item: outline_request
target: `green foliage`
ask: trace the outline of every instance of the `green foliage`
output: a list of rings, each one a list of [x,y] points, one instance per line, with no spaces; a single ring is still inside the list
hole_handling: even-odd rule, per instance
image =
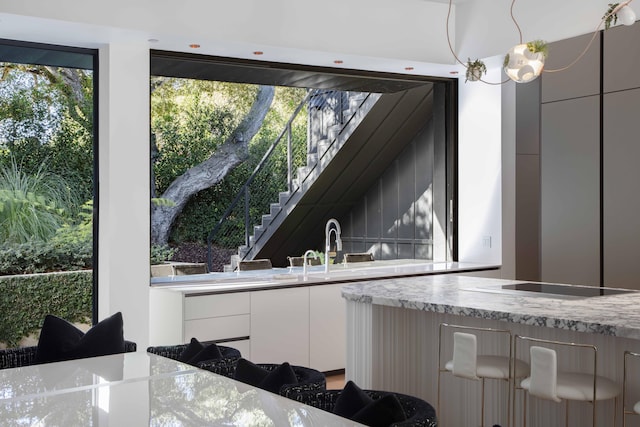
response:
[[[70,239],[62,242],[58,242],[54,240],[46,242],[38,241],[12,245],[3,245],[0,249],[0,275],[13,275],[62,271],[71,271],[92,268],[92,255],[93,249],[91,241]]]
[[[83,205],[79,216],[80,220],[76,223],[66,223],[56,231],[52,238],[46,241],[38,240],[31,240],[25,243],[11,244],[5,242],[0,248],[0,275],[26,274],[59,271],[73,271],[81,269],[88,269],[92,267],[93,242],[93,232],[92,221],[93,217],[92,200]]]
[[[22,172],[28,175],[35,175],[45,162],[48,172],[64,179],[73,187],[80,200],[89,200],[93,195],[93,75],[90,71],[82,70],[58,69],[75,78],[78,92],[74,92],[66,80],[52,73],[50,67],[0,63],[0,70],[3,74],[0,78],[0,167],[9,167],[14,160],[19,165]]]
[[[38,275],[0,277],[0,311],[2,315],[0,319],[0,342],[6,343],[8,347],[16,347],[22,338],[40,330],[43,321],[46,314],[52,314],[73,322],[81,322],[90,323],[92,311],[92,271],[73,272]]]
[[[65,180],[46,171],[43,163],[33,175],[29,175],[23,172],[13,160],[8,166],[0,167],[0,239],[5,243],[24,243],[33,240],[46,240],[52,237],[56,231],[60,227],[70,218],[74,208],[76,197]]]
[[[166,261],[171,260],[176,250],[171,248],[167,245],[152,245],[150,253],[150,264],[160,264]]]
[[[152,132],[156,138],[157,153],[154,159],[154,173],[157,193],[161,194],[169,185],[174,180],[188,169],[204,161],[214,153],[217,147],[226,140],[242,118],[250,108],[258,86],[183,79],[163,79],[153,92],[151,103],[152,113],[151,120]]]
[[[605,22],[605,30],[608,30],[611,26],[616,24],[618,19],[617,14],[613,13],[614,9],[621,3],[610,3],[608,8],[605,14],[602,18]]]
[[[466,77],[465,82],[470,81],[477,81],[481,79],[484,74],[486,74],[487,70],[485,63],[479,59],[474,60],[476,61],[471,61],[469,57],[466,67]]]
[[[228,136],[251,106],[258,86],[225,83],[171,79],[154,80],[156,84],[152,97],[152,131],[155,135],[158,153],[154,155],[154,174],[158,195],[180,174],[209,157]],[[226,176],[223,182],[192,197],[176,220],[172,229],[171,242],[206,242],[207,237],[274,140],[279,136],[295,109],[306,94],[305,89],[277,87],[271,108],[266,117],[261,128],[249,145],[249,159]],[[267,173],[257,178],[251,191],[252,207],[250,214],[252,223],[259,221],[261,215],[269,211],[269,204],[277,200],[278,192],[285,190],[287,171],[286,138],[278,148],[273,157],[274,164]],[[244,210],[240,210],[224,223],[225,242],[218,242],[225,247],[237,247],[244,240]],[[295,146],[306,148],[306,114],[304,110],[292,125],[292,135]],[[294,168],[301,166],[306,162],[306,151],[298,148],[294,154]]]
[[[541,40],[535,40],[527,43],[527,48],[530,52],[535,53],[542,53],[544,58],[547,58],[548,54],[548,45],[545,41]]]

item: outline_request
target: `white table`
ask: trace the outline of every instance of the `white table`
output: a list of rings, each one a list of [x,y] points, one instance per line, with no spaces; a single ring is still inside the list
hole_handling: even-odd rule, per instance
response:
[[[361,425],[329,413],[204,370],[153,354],[139,352],[0,370],[0,425],[5,426],[155,426],[357,426]]]

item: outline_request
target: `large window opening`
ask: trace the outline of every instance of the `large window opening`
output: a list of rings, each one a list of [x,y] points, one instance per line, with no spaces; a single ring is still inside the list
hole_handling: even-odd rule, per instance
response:
[[[234,269],[234,261],[268,258],[274,266],[286,266],[290,257],[300,256],[308,249],[324,250],[324,222],[334,216],[344,227],[345,252],[371,252],[375,259],[405,258],[450,261],[456,259],[455,219],[450,213],[455,206],[456,82],[452,80],[346,70],[336,70],[152,51],[151,58],[152,197],[151,230],[152,275],[164,276]]]
[[[95,128],[97,51],[92,50],[0,40],[0,310],[3,314],[0,324],[0,347],[32,346],[46,314],[52,314],[88,327],[96,320],[97,297],[96,270],[97,261],[96,136]]]

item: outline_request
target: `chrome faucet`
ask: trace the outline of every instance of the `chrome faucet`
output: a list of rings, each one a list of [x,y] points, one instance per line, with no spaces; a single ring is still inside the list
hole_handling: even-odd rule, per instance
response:
[[[329,264],[330,256],[329,258],[330,246],[330,239],[331,231],[335,231],[336,251],[337,252],[342,250],[341,228],[337,220],[332,218],[327,221],[325,228],[325,273],[328,273],[329,269]],[[331,228],[332,223],[336,228]]]
[[[316,252],[313,250],[308,250],[304,253],[303,258],[303,276],[306,276],[307,274],[307,255],[312,255],[313,259],[316,259],[317,257]]]

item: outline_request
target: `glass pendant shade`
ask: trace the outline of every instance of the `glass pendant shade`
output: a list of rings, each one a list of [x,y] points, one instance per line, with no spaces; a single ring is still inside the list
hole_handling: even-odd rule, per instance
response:
[[[533,53],[527,48],[527,44],[521,44],[513,47],[506,55],[503,68],[508,77],[512,80],[518,83],[524,83],[532,81],[542,73],[545,58],[542,52]]]
[[[621,23],[627,26],[633,25],[636,20],[636,14],[629,6],[625,6],[616,12],[616,16]]]

